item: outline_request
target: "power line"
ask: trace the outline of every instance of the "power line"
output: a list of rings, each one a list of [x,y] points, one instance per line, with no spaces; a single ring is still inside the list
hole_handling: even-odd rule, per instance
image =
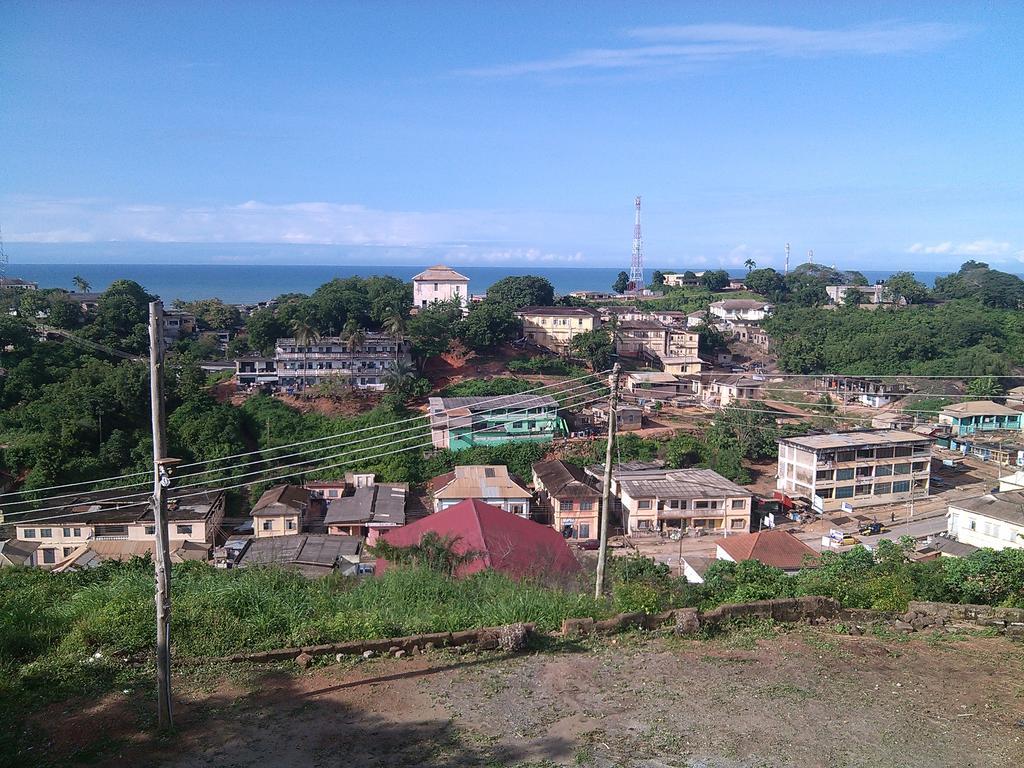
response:
[[[73,498],[66,494],[38,501],[43,503],[60,499],[69,499],[63,503],[49,507],[38,508],[30,510],[18,510],[5,514],[5,518],[24,515],[31,515],[54,510],[65,509]],[[293,463],[278,467],[271,467],[235,476],[235,478],[255,475],[265,472],[301,466],[316,462],[348,455],[353,451],[344,451],[337,454]],[[133,506],[144,501],[148,494],[144,491],[143,491],[103,500],[107,503],[124,502],[126,506]],[[601,387],[600,381],[569,390],[569,398],[574,399],[592,392],[592,387]],[[539,400],[542,396],[530,397],[531,403],[507,412],[510,414],[522,414],[534,407],[533,401]],[[474,430],[470,430],[468,434],[475,434],[502,429],[503,427],[497,426],[487,427]],[[421,435],[411,435],[397,440],[391,440],[387,445],[414,439],[418,439]],[[178,488],[193,488],[208,485],[212,480],[186,485]],[[408,430],[388,433],[370,438],[376,440],[387,438]],[[373,446],[360,449],[356,449],[355,453],[360,453],[367,450],[372,450]],[[580,407],[585,403],[572,403],[569,407]],[[205,473],[195,473],[191,475],[186,475],[179,479],[183,479]],[[570,394],[582,389],[586,389],[586,393]],[[315,451],[327,450],[324,447]],[[597,399],[605,395],[601,394]],[[586,402],[593,402],[593,399]]]
[[[378,429],[391,427],[411,422],[430,418],[431,414],[421,414],[416,416],[384,424],[364,427],[334,434],[256,450],[179,465],[178,469],[183,469],[281,450],[288,448],[333,440]],[[0,495],[0,499],[11,496],[19,496],[85,485],[96,485],[139,476],[149,476],[149,472],[135,472],[112,477],[9,492]],[[499,395],[488,397],[490,401],[533,393],[598,376],[605,371],[565,379],[529,389],[514,395]],[[97,490],[121,490],[145,484],[141,481],[120,486],[101,488],[97,487],[79,492],[84,493]],[[498,405],[479,413],[491,413],[502,406]],[[58,498],[72,494],[61,494],[52,498]],[[267,461],[282,457],[267,457]],[[447,414],[451,409],[444,409],[443,413]],[[45,501],[48,499],[37,499],[34,501]]]
[[[363,464],[384,457],[412,450],[423,449],[433,447],[431,442],[402,447],[395,450],[355,459],[350,459],[327,465],[296,471],[290,471],[274,477],[267,477],[217,488],[218,491],[225,491],[293,477],[354,464]],[[29,525],[74,517],[80,517],[82,513],[70,513],[26,520],[19,524]],[[172,497],[177,500],[199,496],[209,492],[205,490],[188,494],[176,494]],[[582,403],[576,403],[576,407],[603,400],[607,397],[604,393]],[[145,503],[144,499],[125,506],[139,506]],[[481,430],[473,430],[471,434],[490,430],[494,427]],[[324,457],[330,459],[336,457]],[[54,507],[60,509],[65,507]]]

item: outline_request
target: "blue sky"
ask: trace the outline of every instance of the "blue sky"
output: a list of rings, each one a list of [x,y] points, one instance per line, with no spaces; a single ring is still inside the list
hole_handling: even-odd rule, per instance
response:
[[[646,259],[651,266],[779,265],[787,241],[797,263],[813,248],[816,261],[851,267],[945,269],[973,257],[1018,270],[1024,258],[1024,55],[1024,4],[1016,3],[386,3],[56,3],[7,1],[0,25],[0,221],[12,261],[90,257],[133,260],[129,243],[192,243],[209,260],[248,260],[246,248],[217,249],[219,243],[280,244],[252,249],[253,258],[286,261],[299,252],[342,263],[449,261],[456,264],[629,265],[634,194],[643,194]],[[292,252],[284,244],[332,246]]]

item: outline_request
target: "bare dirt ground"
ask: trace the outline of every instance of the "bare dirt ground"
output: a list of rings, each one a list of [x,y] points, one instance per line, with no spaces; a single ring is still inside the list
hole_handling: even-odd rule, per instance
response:
[[[1017,766],[1024,755],[1024,648],[1003,638],[976,635],[847,636],[826,627],[801,627],[784,631],[757,626],[709,641],[640,634],[597,643],[561,644],[543,653],[514,656],[436,653],[404,660],[383,659],[323,667],[305,673],[232,668],[212,676],[178,675],[177,735],[152,738],[136,721],[152,704],[120,695],[84,706],[72,701],[38,719],[36,726],[52,736],[49,759],[67,765],[86,755],[91,766],[269,767],[456,766],[588,766],[742,768],[845,766],[927,768],[938,766]]]

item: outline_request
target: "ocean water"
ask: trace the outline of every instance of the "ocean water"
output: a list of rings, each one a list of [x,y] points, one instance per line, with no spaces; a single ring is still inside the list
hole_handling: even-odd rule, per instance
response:
[[[57,287],[74,290],[73,278],[77,275],[87,280],[93,291],[101,291],[118,279],[132,279],[168,303],[176,299],[187,300],[216,297],[228,303],[254,303],[291,292],[310,293],[333,278],[354,276],[391,275],[406,281],[427,266],[316,265],[138,264],[64,263],[17,263],[12,261],[7,270],[8,275],[38,282],[41,287]],[[620,269],[606,267],[580,268],[481,266],[452,266],[469,278],[471,293],[482,293],[495,282],[509,275],[536,275],[548,278],[560,294],[578,290],[610,290]],[[946,272],[917,272],[918,279],[929,285]],[[891,271],[863,271],[869,281],[883,280],[891,275]],[[742,277],[747,270],[729,270],[733,276]],[[646,270],[647,279],[656,266]]]

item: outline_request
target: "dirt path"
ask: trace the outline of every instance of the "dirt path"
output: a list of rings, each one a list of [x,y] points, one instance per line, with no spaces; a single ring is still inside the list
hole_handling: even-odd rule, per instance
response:
[[[753,628],[720,639],[700,641],[648,636],[624,636],[610,642],[561,646],[549,652],[515,657],[438,654],[405,660],[382,659],[343,667],[335,665],[299,674],[231,669],[231,679],[178,681],[188,692],[178,704],[179,735],[158,740],[139,733],[127,711],[149,708],[149,701],[124,706],[124,696],[106,703],[117,719],[70,707],[58,726],[52,717],[36,726],[79,736],[72,740],[93,765],[200,767],[415,766],[434,768],[445,766],[701,766],[705,768],[855,766],[906,767],[1018,765],[1024,754],[1024,649],[1000,637],[918,635],[908,639],[844,636],[828,628],[802,627],[778,635],[773,629]],[[64,738],[55,762],[72,765]],[[82,745],[83,733],[105,747]]]

